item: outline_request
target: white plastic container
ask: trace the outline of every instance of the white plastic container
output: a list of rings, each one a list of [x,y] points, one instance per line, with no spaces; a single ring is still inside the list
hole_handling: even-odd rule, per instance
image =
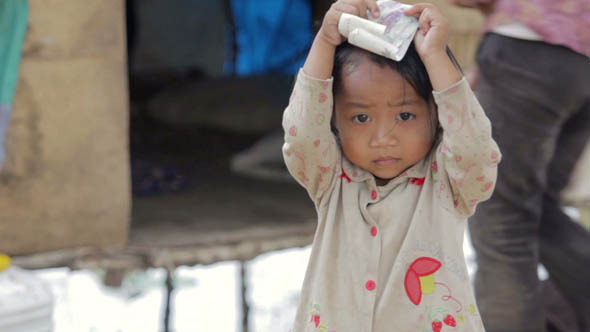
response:
[[[48,285],[31,272],[12,266],[4,270],[0,271],[0,331],[5,332],[49,332],[53,331],[53,317],[54,300],[53,295]]]

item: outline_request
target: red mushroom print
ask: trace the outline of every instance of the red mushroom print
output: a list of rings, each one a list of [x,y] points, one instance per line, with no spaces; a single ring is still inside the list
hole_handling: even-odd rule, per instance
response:
[[[426,277],[431,275],[441,267],[441,263],[436,259],[428,257],[420,257],[413,262],[408,269],[406,274],[404,284],[406,292],[411,302],[417,305],[421,302],[422,295],[425,285],[422,285],[420,277]]]

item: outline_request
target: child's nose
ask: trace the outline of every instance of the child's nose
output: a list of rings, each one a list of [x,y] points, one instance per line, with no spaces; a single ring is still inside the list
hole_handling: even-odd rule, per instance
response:
[[[395,128],[396,122],[391,122],[387,121],[389,122],[384,122],[377,125],[375,130],[372,136],[370,143],[372,147],[391,146],[397,145],[398,142],[397,135]]]

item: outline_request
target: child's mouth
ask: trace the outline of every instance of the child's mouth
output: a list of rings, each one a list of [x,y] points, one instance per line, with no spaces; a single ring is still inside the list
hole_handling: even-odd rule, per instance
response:
[[[375,165],[380,166],[390,166],[395,164],[401,160],[400,158],[388,157],[384,157],[376,160],[374,160]]]

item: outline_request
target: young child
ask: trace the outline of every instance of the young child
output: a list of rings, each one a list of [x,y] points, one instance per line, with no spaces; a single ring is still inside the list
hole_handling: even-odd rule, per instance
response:
[[[366,17],[367,8],[374,17],[379,15],[379,8],[374,0],[339,0],[331,6],[315,39],[303,68],[299,73],[289,105],[284,113],[283,126],[285,131],[284,158],[290,172],[307,190],[315,205],[318,215],[318,224],[293,331],[353,332],[386,331],[418,332],[457,331],[483,331],[463,257],[462,242],[467,217],[473,214],[477,203],[489,198],[493,190],[500,153],[491,136],[490,123],[467,83],[446,53],[448,23],[434,5],[418,4],[404,13],[418,18],[420,27],[410,48],[402,61],[396,62],[348,45],[338,31],[337,25],[342,12]]]

